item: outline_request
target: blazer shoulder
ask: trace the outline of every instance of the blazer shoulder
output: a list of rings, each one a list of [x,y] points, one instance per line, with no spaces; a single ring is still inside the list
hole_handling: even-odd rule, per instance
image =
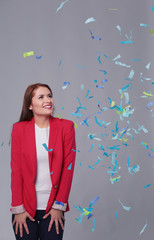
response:
[[[62,119],[56,118],[55,119],[57,122],[57,124],[64,126],[62,127],[69,126],[67,127],[72,126],[74,125],[74,122],[71,120],[60,118]]]
[[[23,121],[21,122],[15,122],[13,125],[13,129],[17,129],[17,130],[25,127],[29,125],[30,121]]]

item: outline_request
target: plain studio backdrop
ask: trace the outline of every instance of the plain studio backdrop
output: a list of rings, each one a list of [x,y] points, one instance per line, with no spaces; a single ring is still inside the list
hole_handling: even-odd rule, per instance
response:
[[[11,224],[10,206],[11,202],[10,179],[10,139],[12,124],[19,120],[25,89],[30,84],[40,82],[49,84],[53,90],[56,109],[55,116],[73,120],[76,125],[77,156],[72,187],[69,200],[71,211],[66,214],[66,222],[64,236],[64,240],[101,240],[133,240],[142,239],[151,240],[154,234],[154,147],[153,126],[154,114],[153,110],[154,80],[153,68],[154,62],[153,52],[154,34],[154,0],[147,0],[70,0],[65,2],[58,0],[0,0],[0,107],[1,115],[0,122],[0,210],[1,214],[0,221],[0,240],[15,240]],[[93,216],[89,219],[84,215],[81,223],[75,221],[82,215],[75,207],[88,208],[91,201],[99,195],[99,200],[94,204],[92,212]],[[24,58],[23,53],[34,51],[34,55]],[[95,218],[95,230],[93,224]]]

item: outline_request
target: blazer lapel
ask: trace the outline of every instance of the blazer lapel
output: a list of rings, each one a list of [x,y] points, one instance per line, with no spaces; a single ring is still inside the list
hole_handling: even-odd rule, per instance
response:
[[[50,119],[50,129],[49,136],[48,149],[53,149],[52,151],[49,151],[49,161],[50,171],[51,169],[52,157],[54,150],[54,147],[56,142],[58,130],[56,124],[54,117],[51,116]]]
[[[30,154],[30,158],[32,158],[28,160],[30,160],[32,164],[31,165],[33,169],[33,170],[35,173],[36,175],[37,165],[37,159],[36,148],[35,133],[35,122],[33,117],[32,120],[28,122],[28,128],[27,126],[26,131],[27,141],[26,141],[28,145],[28,150]]]

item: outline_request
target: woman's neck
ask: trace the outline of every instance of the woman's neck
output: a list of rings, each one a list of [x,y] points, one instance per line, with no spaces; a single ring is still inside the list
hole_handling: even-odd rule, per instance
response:
[[[39,117],[41,116],[38,117],[34,116],[35,122],[36,125],[41,128],[45,128],[49,127],[50,121],[50,116],[48,117]]]

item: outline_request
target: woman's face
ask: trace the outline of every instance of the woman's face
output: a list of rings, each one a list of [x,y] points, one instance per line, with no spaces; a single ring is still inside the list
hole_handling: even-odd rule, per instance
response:
[[[29,109],[33,111],[33,113],[34,117],[49,116],[52,114],[54,106],[54,101],[52,97],[52,95],[49,89],[45,87],[40,86],[35,90],[34,91],[34,96],[32,98],[31,104],[29,108]]]

